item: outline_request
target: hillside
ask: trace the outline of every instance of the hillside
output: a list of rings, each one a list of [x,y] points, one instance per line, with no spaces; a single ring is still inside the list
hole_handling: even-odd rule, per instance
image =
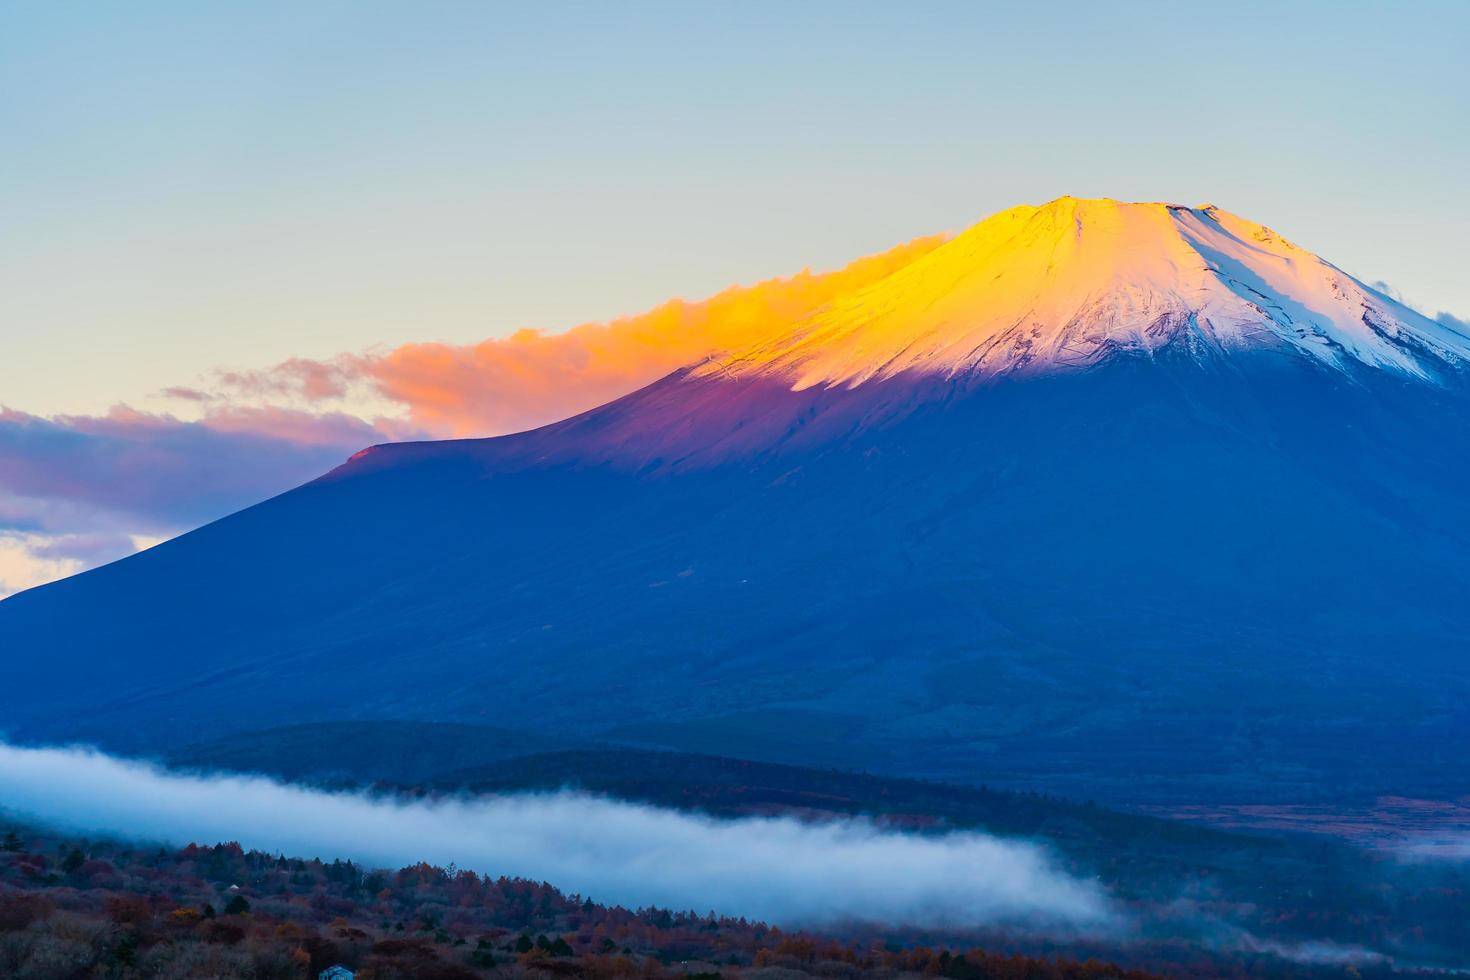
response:
[[[800,322],[570,421],[504,438],[375,447],[315,482],[122,562],[0,602],[0,634],[14,655],[0,720],[22,740],[86,739],[129,753],[175,750],[181,728],[195,741],[309,721],[407,721],[501,726],[536,735],[1053,791],[1129,803],[1299,802],[1386,792],[1439,797],[1465,782],[1470,688],[1462,657],[1470,582],[1470,399],[1460,338],[1257,225],[1215,210],[1065,200],[997,216]],[[1033,324],[1016,332],[986,310]]]

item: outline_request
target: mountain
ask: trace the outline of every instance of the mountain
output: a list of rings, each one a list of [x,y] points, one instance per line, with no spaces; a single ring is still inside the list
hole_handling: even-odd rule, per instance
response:
[[[850,291],[798,324],[775,324],[740,348],[697,365],[624,401],[513,442],[477,440],[475,451],[498,457],[686,466],[814,447],[910,413],[917,404],[948,400],[980,386],[1081,370],[1124,356],[1185,359],[1206,366],[1239,368],[1242,356],[1295,359],[1347,376],[1366,366],[1400,379],[1436,382],[1463,377],[1470,360],[1470,338],[1408,309],[1264,227],[1207,205],[1201,208],[1063,198],[1041,207],[1018,207],[992,217],[872,284]]]
[[[1042,207],[1018,207],[995,216],[872,286],[840,299],[796,330],[782,330],[719,369],[727,374],[772,376],[792,381],[795,389],[839,385],[849,387],[912,373],[979,376],[1089,364],[1113,350],[1153,352],[1177,343],[1202,353],[1262,348],[1306,354],[1339,367],[1351,361],[1428,378],[1445,363],[1464,364],[1470,340],[1401,307],[1266,228],[1217,209],[1063,199]]]
[[[1460,747],[1470,731],[1464,637],[1470,632],[1470,339],[1415,313],[1265,228],[1216,209],[1067,199],[1004,212],[798,322],[770,324],[745,344],[579,417],[511,437],[371,447],[317,481],[136,556],[0,602],[8,683],[0,691],[0,726],[23,739],[83,738],[132,752],[306,722],[395,720],[500,726],[538,735],[990,783],[1043,784],[1068,792],[1129,801],[1302,800],[1340,792],[1454,794],[1470,772]]]

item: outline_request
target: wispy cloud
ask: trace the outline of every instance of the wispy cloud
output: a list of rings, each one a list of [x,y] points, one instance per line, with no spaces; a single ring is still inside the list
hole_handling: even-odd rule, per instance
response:
[[[1470,336],[1470,320],[1464,319],[1447,312],[1440,312],[1435,318],[1439,323],[1467,336]]]
[[[415,801],[316,790],[256,777],[185,775],[80,749],[0,747],[0,796],[10,808],[73,829],[173,842],[238,840],[242,845],[291,854],[342,857],[387,867],[425,860],[489,873],[532,878],[618,904],[718,911],[787,924],[853,921],[962,927],[1004,925],[1073,934],[1112,930],[1120,916],[1098,886],[1065,874],[1034,844],[975,833],[917,835],[888,831],[858,819],[812,825],[787,818],[719,819],[571,793]]]
[[[1382,280],[1370,282],[1372,287],[1385,295],[1430,317],[1441,325],[1464,335],[1470,338],[1470,321],[1447,312],[1429,313],[1425,307],[1412,301],[1390,283]]]
[[[117,532],[95,532],[75,534],[61,534],[47,537],[33,546],[31,550],[37,558],[45,560],[75,561],[89,566],[108,562],[135,552],[139,546],[134,536]]]
[[[263,372],[222,371],[216,379],[222,391],[242,398],[292,398],[308,404],[343,399],[359,388],[400,407],[413,425],[441,437],[483,436],[518,431],[559,420],[621,396],[715,352],[748,343],[797,320],[840,295],[862,288],[923,256],[946,239],[933,235],[854,262],[841,270],[817,275],[807,270],[795,276],[730,288],[701,302],[671,301],[645,313],[602,323],[584,324],[558,334],[529,329],[475,344],[413,343],[382,352],[344,355],[326,361],[291,359]]]
[[[1308,965],[1343,967],[1383,965],[1393,964],[1393,957],[1357,944],[1345,944],[1328,940],[1299,938],[1287,940],[1261,937],[1198,909],[1187,913],[1203,931],[1202,944],[1208,948],[1233,953],[1261,954]]]
[[[1402,860],[1410,862],[1439,862],[1470,863],[1470,832],[1462,833],[1444,833],[1436,835],[1421,835],[1406,841],[1395,849],[1395,854]]]

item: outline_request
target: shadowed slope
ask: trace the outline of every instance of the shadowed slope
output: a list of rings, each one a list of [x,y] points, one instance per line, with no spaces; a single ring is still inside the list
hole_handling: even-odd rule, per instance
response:
[[[1216,272],[1169,264],[1205,286],[1205,305],[1180,319],[1176,285],[1143,288],[1151,321],[1130,319],[1113,292],[1078,287],[1083,309],[1116,313],[1071,336],[1102,337],[1083,364],[1044,359],[1048,334],[1008,371],[987,358],[941,369],[955,343],[929,343],[921,365],[848,376],[852,344],[887,343],[883,298],[915,295],[901,280],[970,253],[972,231],[872,288],[872,332],[850,331],[811,347],[814,332],[851,317],[834,308],[753,353],[690,369],[586,415],[514,437],[377,447],[316,482],[139,556],[0,603],[14,683],[0,693],[0,719],[27,738],[88,737],[125,750],[168,744],[183,723],[194,738],[308,720],[393,719],[481,723],[739,756],[994,781],[1045,779],[1060,787],[1124,798],[1305,798],[1322,788],[1426,790],[1470,776],[1456,748],[1470,730],[1462,639],[1470,625],[1470,508],[1465,493],[1470,422],[1456,343],[1339,273],[1340,304],[1316,315],[1328,345],[1286,335],[1285,313],[1257,304],[1252,334],[1219,311],[1248,309]],[[1167,229],[1196,256],[1229,216],[1105,202],[1095,223]],[[1304,253],[1256,269],[1303,269],[1306,283],[1336,271]],[[1102,282],[1135,283],[1154,264],[1123,254]],[[915,339],[949,337],[922,304],[906,311]],[[1284,279],[1277,307],[1317,302]],[[1061,201],[1023,219],[1053,223],[1071,205]],[[966,294],[969,278],[939,296]]]

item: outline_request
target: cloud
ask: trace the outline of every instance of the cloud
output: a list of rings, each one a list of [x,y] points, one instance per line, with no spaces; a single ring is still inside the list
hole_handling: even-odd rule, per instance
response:
[[[571,416],[621,396],[723,349],[748,345],[846,293],[878,281],[942,244],[945,237],[932,235],[857,261],[838,271],[819,275],[806,271],[792,277],[730,288],[701,302],[671,301],[645,313],[602,323],[585,324],[557,334],[528,329],[476,344],[412,343],[384,352],[340,356],[326,361],[292,359],[263,372],[221,372],[217,379],[223,390],[239,396],[295,398],[309,403],[346,398],[358,388],[402,407],[412,425],[441,437],[485,436],[523,430]]]
[[[196,422],[118,407],[104,416],[41,417],[0,408],[0,597],[125,556],[140,547],[220,517],[315,478],[366,445],[419,435],[417,431],[392,420],[365,421],[341,412],[312,413],[276,407],[212,407]]]
[[[1295,934],[1272,936],[1260,935],[1220,916],[1220,905],[1213,898],[1202,903],[1197,900],[1180,900],[1151,910],[1144,930],[1155,936],[1168,936],[1175,940],[1197,943],[1205,949],[1229,955],[1267,956],[1314,966],[1385,966],[1393,964],[1393,957],[1368,947]]]
[[[1409,302],[1404,295],[1391,284],[1383,280],[1376,280],[1368,283],[1374,289],[1401,304],[1409,306]]]
[[[1405,861],[1414,862],[1451,862],[1455,863],[1470,862],[1470,833],[1450,833],[1436,836],[1420,836],[1405,842],[1395,850],[1396,856]]]
[[[167,398],[181,401],[206,403],[214,400],[217,396],[196,388],[185,386],[169,386],[162,390],[161,394]]]
[[[113,561],[154,545],[165,539],[160,536],[136,535],[113,531],[60,534],[30,533],[12,530],[0,530],[0,598]]]
[[[1249,952],[1262,952],[1281,958],[1312,965],[1340,967],[1389,964],[1393,962],[1392,958],[1373,950],[1353,944],[1345,945],[1329,941],[1310,941],[1294,943],[1285,943],[1253,940],[1243,942],[1239,948]]]
[[[139,548],[134,536],[117,532],[94,532],[75,534],[61,534],[45,538],[30,548],[32,554],[42,560],[75,561],[89,566],[105,563],[133,553]]]
[[[217,379],[226,389],[249,396],[299,396],[309,401],[316,401],[345,397],[351,380],[350,358],[339,363],[298,358],[291,358],[266,371],[234,371],[224,370],[217,372]]]
[[[1470,336],[1470,320],[1457,317],[1447,312],[1442,311],[1436,315],[1434,319],[1440,324],[1467,336]]]
[[[923,836],[883,830],[861,819],[811,825],[788,818],[718,819],[573,793],[420,800],[326,792],[255,777],[184,775],[82,749],[20,748],[0,744],[0,796],[10,808],[70,829],[181,843],[235,840],[248,847],[306,856],[341,857],[384,867],[424,861],[544,881],[616,904],[706,910],[793,925],[845,921],[963,927],[1004,925],[1082,934],[1118,927],[1118,914],[1097,885],[1066,875],[1036,845],[973,832]]]
[[[0,532],[0,598],[83,570],[88,565],[76,559],[54,555],[38,554],[50,540],[47,536],[12,532]]]
[[[230,409],[209,414],[197,422],[119,407],[105,416],[62,416],[46,418],[0,409],[0,523],[11,529],[69,533],[94,532],[127,524],[131,532],[171,532],[218,517],[313,478],[364,446],[394,437],[395,425],[377,426],[341,413],[315,414],[270,408]]]
[[[728,346],[741,345],[912,262],[943,241],[939,235],[911,242],[829,273],[810,273],[729,289],[701,302],[672,301],[643,314],[551,334],[531,329],[473,345],[411,343],[384,352],[348,353],[326,360],[292,358],[264,371],[218,370],[210,386],[170,386],[159,394],[201,417],[191,420],[119,406],[103,416],[37,416],[0,407],[0,596],[122,556],[130,538],[171,536],[308,481],[370,444],[436,436],[481,436],[535,427],[595,407]]]
[[[1372,288],[1401,304],[1429,317],[1439,324],[1470,338],[1470,322],[1445,311],[1441,311],[1436,314],[1429,314],[1425,308],[1413,302],[1388,282],[1379,280],[1368,283]]]

